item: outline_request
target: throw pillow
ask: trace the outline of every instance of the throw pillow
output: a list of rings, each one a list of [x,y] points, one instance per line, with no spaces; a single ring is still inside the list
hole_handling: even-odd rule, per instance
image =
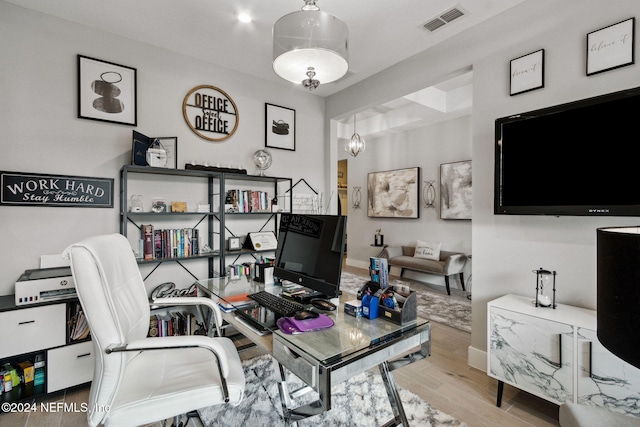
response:
[[[414,257],[427,259],[438,260],[440,259],[440,250],[441,244],[440,242],[434,243],[430,243],[417,240]]]

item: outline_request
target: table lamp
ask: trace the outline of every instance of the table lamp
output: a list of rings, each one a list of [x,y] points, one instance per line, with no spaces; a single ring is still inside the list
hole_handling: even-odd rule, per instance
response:
[[[597,336],[599,340],[605,347],[619,358],[632,365],[640,368],[640,299],[640,227],[610,227],[597,229]]]

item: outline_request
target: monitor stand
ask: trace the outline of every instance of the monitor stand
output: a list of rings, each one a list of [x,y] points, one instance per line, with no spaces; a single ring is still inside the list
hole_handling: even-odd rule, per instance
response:
[[[295,301],[304,304],[309,304],[311,300],[311,299],[318,298],[322,298],[327,299],[327,296],[321,293],[316,291],[308,290],[309,291],[299,294],[293,295],[291,298]]]

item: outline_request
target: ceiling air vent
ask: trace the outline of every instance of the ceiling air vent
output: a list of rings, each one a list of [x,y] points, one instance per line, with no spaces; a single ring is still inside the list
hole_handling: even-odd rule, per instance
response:
[[[442,13],[438,16],[431,19],[421,26],[426,30],[432,32],[438,29],[460,17],[464,16],[466,14],[460,8],[454,7]]]

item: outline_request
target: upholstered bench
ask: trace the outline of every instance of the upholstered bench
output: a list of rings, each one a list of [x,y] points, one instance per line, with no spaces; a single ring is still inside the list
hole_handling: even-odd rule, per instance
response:
[[[463,274],[463,270],[467,257],[464,253],[449,251],[439,250],[432,254],[434,259],[414,256],[416,252],[416,246],[389,246],[382,251],[381,256],[388,260],[389,267],[393,266],[401,268],[401,278],[405,269],[426,273],[444,276],[447,293],[451,295],[449,277],[455,275],[459,275],[460,282],[463,292],[465,288]]]

